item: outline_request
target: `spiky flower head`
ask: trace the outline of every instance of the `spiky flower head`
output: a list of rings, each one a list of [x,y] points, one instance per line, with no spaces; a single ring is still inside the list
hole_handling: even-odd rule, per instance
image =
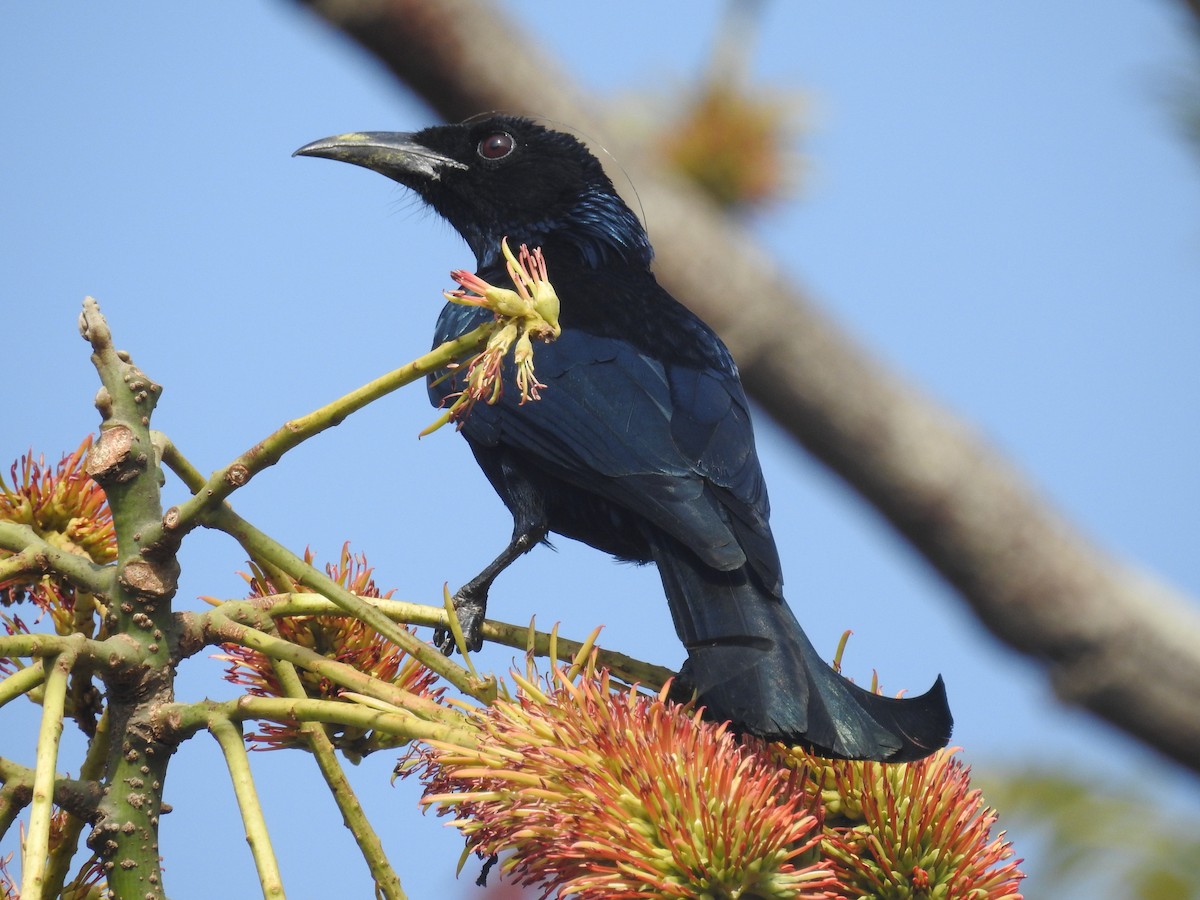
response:
[[[516,290],[494,286],[467,270],[453,270],[450,276],[461,286],[458,290],[445,292],[446,298],[455,303],[486,308],[494,313],[498,326],[483,349],[466,363],[465,387],[460,391],[447,397],[454,400],[445,413],[420,435],[426,435],[450,421],[460,426],[477,402],[496,403],[503,393],[502,372],[505,360],[511,349],[520,404],[539,398],[544,385],[537,380],[534,370],[533,345],[534,340],[549,342],[560,336],[559,300],[548,278],[546,264],[540,248],[531,250],[523,243],[515,256],[504,237],[501,246],[508,272]]]
[[[824,898],[833,883],[828,865],[817,858],[821,824],[802,788],[803,776],[778,765],[761,746],[741,745],[721,726],[701,721],[698,714],[665,699],[618,688],[606,672],[587,667],[576,681],[561,669],[544,679],[512,675],[520,687],[516,696],[478,712],[480,739],[475,749],[432,743],[418,749],[406,770],[419,772],[427,787],[422,803],[455,816],[452,822],[467,838],[468,849],[486,856],[507,854],[500,866],[520,884],[541,886],[544,898],[556,893],[591,900],[603,898]]]
[[[406,654],[403,650],[358,619],[344,615],[278,617],[276,627],[282,638],[412,693],[435,699],[444,689],[433,687],[436,677],[431,671]],[[228,661],[226,680],[245,687],[249,693],[259,696],[281,697],[285,695],[270,660],[256,651],[236,645],[225,645],[225,653],[216,657]],[[354,556],[346,543],[336,564],[326,565],[326,573],[341,586],[360,597],[389,599],[394,591],[380,592],[373,578],[373,572],[362,555]],[[382,748],[398,746],[402,741],[391,736],[345,726],[331,737],[336,747],[356,759]],[[259,749],[277,749],[292,746],[307,746],[298,726],[263,721],[257,731],[246,736]],[[307,592],[311,590],[293,582],[279,584],[252,565],[253,573],[243,575],[250,585],[249,598],[264,597],[285,592]],[[304,670],[298,671],[308,697],[318,699],[338,699],[343,689],[320,675]],[[313,562],[312,551],[306,551],[305,562]]]
[[[970,789],[969,769],[957,758],[958,748],[945,748],[922,760],[905,764],[823,760],[797,748],[786,751],[786,763],[807,769],[820,789],[825,810],[823,853],[832,863],[840,882],[839,896],[903,900],[940,897],[970,900],[1020,900],[1019,883],[1024,876],[1002,831],[994,839],[990,833],[997,820],[994,810],[985,808],[980,791]]]
[[[103,490],[84,472],[84,460],[93,442],[89,435],[74,452],[66,455],[53,467],[47,466],[43,457],[34,457],[32,450],[14,463],[10,470],[11,485],[0,475],[0,520],[27,526],[50,545],[84,557],[102,566],[116,559],[116,538],[111,515]],[[90,637],[102,637],[103,610],[94,596],[80,592],[62,577],[27,570],[0,581],[0,604],[7,605],[28,599],[50,614],[59,635],[81,632]],[[13,555],[8,551],[0,550],[0,561]]]

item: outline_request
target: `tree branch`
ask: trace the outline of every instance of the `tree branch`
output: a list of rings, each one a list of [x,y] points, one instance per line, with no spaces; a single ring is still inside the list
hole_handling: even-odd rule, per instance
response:
[[[55,804],[76,816],[87,821],[95,820],[97,807],[102,795],[100,785],[94,781],[58,777],[55,782],[53,799]],[[5,787],[0,792],[10,798],[18,810],[31,802],[34,770],[0,756],[0,783]],[[4,828],[0,826],[0,837],[4,835]],[[4,822],[0,816],[0,825]]]
[[[203,513],[214,509],[235,490],[245,485],[255,475],[278,462],[285,453],[310,438],[339,424],[348,416],[376,400],[482,347],[495,329],[493,323],[486,323],[466,334],[445,343],[416,359],[299,418],[289,421],[227,465],[216,471],[202,485],[188,484],[195,496],[166,512],[163,528],[177,539],[197,525]],[[176,447],[168,443],[172,451],[169,463],[181,458]]]
[[[116,670],[136,664],[139,660],[135,645],[118,636],[102,641],[91,640],[74,635],[66,636],[43,633],[19,633],[0,636],[0,657],[45,657],[55,655],[76,647],[82,655],[81,667],[97,669],[101,671]],[[15,675],[0,683],[0,706],[12,696],[18,682],[8,683]]]
[[[749,235],[715,211],[678,179],[621,149],[617,133],[561,67],[485,0],[311,0],[306,4],[368,49],[444,117],[454,121],[490,109],[529,113],[568,123],[604,142],[626,166],[655,231],[656,271],[663,284],[719,331],[738,360],[747,389],[781,425],[864,496],[954,585],[985,624],[1006,643],[1043,664],[1061,698],[1094,712],[1186,766],[1200,772],[1200,717],[1195,715],[1195,698],[1200,695],[1200,617],[1181,594],[1108,558],[1083,537],[973,431],[873,360],[815,309],[787,274],[757,249]],[[488,53],[475,49],[485,35]]]
[[[42,574],[52,571],[64,577],[79,589],[95,594],[103,594],[111,589],[114,567],[97,565],[88,558],[53,545],[41,537],[31,527],[11,522],[0,522],[0,549],[12,551],[15,555],[5,558],[0,566],[0,580],[7,580],[21,574],[25,575]]]
[[[87,457],[85,470],[104,489],[111,511],[117,542],[115,574],[106,593],[107,624],[114,636],[105,647],[124,647],[135,655],[133,665],[102,669],[106,690],[108,725],[113,736],[104,762],[103,791],[88,844],[102,861],[110,891],[115,897],[164,898],[157,835],[162,803],[161,789],[173,747],[160,742],[146,726],[156,705],[173,700],[175,634],[171,603],[179,583],[178,541],[148,537],[162,520],[159,455],[148,425],[162,388],[134,365],[128,353],[116,349],[110,329],[94,298],[85,298],[80,323],[81,336],[91,345],[91,360],[103,385],[95,401],[102,418],[101,433]]]
[[[362,703],[308,698],[268,697],[243,695],[233,700],[170,704],[161,708],[156,713],[159,726],[178,739],[183,739],[218,720],[238,724],[250,720],[266,720],[283,724],[316,722],[376,731],[393,736],[415,740],[430,740],[470,747],[475,745],[475,734],[465,727],[463,716],[451,712],[439,722],[409,714],[412,709],[402,700],[398,705],[385,700],[378,701],[393,710],[388,711]]]

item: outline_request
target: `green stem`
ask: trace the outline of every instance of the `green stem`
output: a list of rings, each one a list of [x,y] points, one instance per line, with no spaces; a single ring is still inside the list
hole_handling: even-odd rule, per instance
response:
[[[57,656],[46,678],[42,720],[38,738],[29,827],[24,849],[22,868],[22,896],[39,898],[44,896],[56,767],[60,740],[63,728],[63,718],[69,675],[77,656],[78,650],[67,649]]]
[[[226,760],[247,837],[256,866],[264,898],[283,898],[285,894],[280,873],[250,769],[241,729],[227,718],[214,714],[209,717],[208,728],[220,745]]]
[[[160,432],[154,432],[156,442],[162,449],[163,462],[179,477],[186,487],[195,494],[204,488],[206,480],[203,474],[182,453],[175,444]],[[266,561],[252,558],[252,562],[259,566],[273,583],[286,584],[287,578],[272,565]]]
[[[53,801],[57,806],[83,818],[88,819],[94,817],[98,803],[102,795],[100,786],[96,782],[60,777],[55,781]],[[36,773],[34,769],[16,763],[4,757],[0,757],[0,783],[13,788],[22,807],[31,801]]]
[[[152,557],[138,559],[138,570],[151,562],[161,562],[165,555],[157,540],[153,543],[143,539],[152,526],[159,528],[162,517],[159,472],[149,428],[149,423],[162,389],[133,364],[129,355],[116,349],[111,331],[94,298],[86,297],[80,321],[82,335],[92,347],[91,359],[103,386],[95,401],[103,419],[100,436],[90,451],[85,469],[104,489],[109,503],[118,545],[118,569],[124,569],[144,551],[154,551]],[[119,602],[116,614],[119,623],[124,624]],[[110,590],[91,588],[95,592],[110,595]],[[151,573],[156,577],[165,578],[162,570]]]
[[[158,721],[175,736],[182,737],[207,726],[212,716],[232,722],[251,720],[266,720],[289,724],[299,722],[318,722],[377,731],[398,737],[419,740],[433,740],[468,747],[476,745],[474,733],[463,726],[461,717],[458,724],[435,723],[402,713],[383,711],[357,703],[327,700],[259,697],[244,695],[237,699],[219,702],[205,701],[189,704],[169,704],[158,711]]]
[[[348,665],[327,658],[313,651],[249,626],[229,620],[219,608],[203,614],[208,626],[206,630],[217,643],[235,643],[257,651],[273,659],[281,659],[321,675],[342,686],[402,708],[426,720],[449,722],[454,721],[454,713],[441,705],[359,671]]]
[[[381,711],[362,704],[310,699],[243,697],[235,701],[236,709],[231,718],[248,719],[272,719],[276,721],[321,722],[375,731],[415,740],[430,740],[471,747],[476,745],[475,733],[459,724],[433,723],[408,715]]]
[[[31,546],[26,548],[6,558],[0,560],[0,584],[21,576],[25,576],[35,573],[41,576],[45,571],[45,564],[39,561],[37,553]]]
[[[0,708],[16,697],[26,693],[41,684],[46,678],[43,661],[39,659],[31,665],[22,668],[0,681]]]
[[[103,641],[88,640],[79,635],[62,636],[53,634],[34,633],[30,634],[17,634],[0,637],[0,657],[42,657],[58,655],[69,649],[74,650],[87,658],[89,665],[98,668],[115,668],[120,664],[136,664],[140,657],[137,647],[128,641],[113,638]]]
[[[231,601],[221,604],[220,609],[231,618],[240,619],[242,607],[263,611],[272,617],[304,615],[343,615],[342,608],[318,594],[295,592],[245,601]],[[620,679],[656,690],[677,674],[669,668],[648,663],[618,652],[598,648],[598,661]],[[522,626],[488,619],[483,622],[482,633],[485,640],[522,650],[528,647],[531,633],[533,637],[533,651],[536,656],[549,656],[552,640],[549,633]],[[448,618],[444,608],[410,602],[372,598],[359,598],[379,610],[391,620],[417,626],[445,627]],[[557,640],[558,662],[571,662],[584,644],[559,636]]]
[[[494,678],[480,679],[456,664],[435,648],[396,626],[385,616],[237,515],[227,503],[203,513],[204,525],[230,534],[251,558],[284,573],[290,579],[328,598],[346,612],[358,618],[464,693],[488,705],[495,700],[497,687]],[[164,447],[164,460],[192,491],[204,491],[205,485],[196,483],[199,473],[172,443]],[[172,529],[181,527],[173,520]],[[439,350],[456,343],[443,344]],[[473,335],[481,329],[477,329],[467,335]]]
[[[78,587],[92,593],[107,593],[110,589],[115,568],[111,566],[98,566],[85,557],[50,544],[36,533],[31,527],[10,522],[0,522],[0,548],[18,554],[5,560],[6,564],[31,552],[36,560],[36,565],[23,570],[33,572],[53,572],[64,577]],[[0,571],[0,582],[11,576]]]
[[[464,693],[486,704],[493,702],[496,696],[496,681],[491,677],[480,679],[454,663],[436,648],[420,640],[406,630],[399,627],[380,611],[298,557],[238,516],[228,505],[207,512],[204,524],[230,534],[254,559],[263,559],[284,572],[295,582],[329,599],[347,613],[359,619]]]
[[[213,509],[256,474],[279,461],[284,454],[309,438],[339,424],[348,416],[374,401],[482,347],[495,329],[494,323],[487,323],[453,340],[445,343],[415,360],[306,415],[290,421],[224,467],[216,471],[202,484],[188,483],[194,496],[169,512],[169,529],[180,535],[201,523],[202,514]],[[173,470],[177,466],[172,444],[164,449],[164,460]]]
[[[195,496],[204,488],[206,480],[202,473],[185,457],[174,443],[162,432],[152,432],[156,445],[161,448],[163,464],[177,475],[184,484]]]
[[[0,839],[4,838],[12,825],[19,815],[25,804],[24,800],[21,796],[21,788],[16,784],[7,782],[0,786]]]
[[[117,562],[104,573],[107,583],[88,588],[105,599],[106,623],[114,638],[99,644],[93,665],[99,664],[104,679],[111,738],[103,778],[105,788],[95,808],[89,844],[102,860],[108,876],[108,891],[115,897],[148,900],[164,897],[158,838],[163,786],[174,746],[159,741],[147,725],[156,706],[173,700],[176,659],[172,658],[176,625],[171,605],[179,582],[178,544],[162,533],[161,467],[149,424],[162,389],[134,364],[129,354],[117,349],[109,326],[93,297],[85,298],[80,323],[82,336],[92,347],[91,359],[102,384],[95,404],[102,417],[101,432],[88,455],[84,470],[105,490],[117,539]],[[133,664],[121,664],[127,653]]]
[[[344,821],[354,837],[375,881],[378,890],[388,900],[407,900],[396,872],[388,861],[381,841],[363,812],[355,794],[337,758],[334,746],[324,726],[316,722],[303,722],[300,726],[324,778],[343,816]],[[286,661],[276,660],[272,665],[285,694],[292,699],[307,699],[304,687],[294,666]]]
[[[59,836],[57,844],[51,853],[46,875],[46,896],[57,897],[62,895],[62,890],[78,845],[79,838],[86,820],[73,812]],[[85,782],[98,782],[102,776],[109,747],[108,715],[106,711],[100,718],[79,773],[79,780]]]

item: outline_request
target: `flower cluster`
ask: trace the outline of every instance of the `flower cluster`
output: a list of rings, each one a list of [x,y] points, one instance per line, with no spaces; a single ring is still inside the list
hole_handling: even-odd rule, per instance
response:
[[[546,387],[537,380],[534,370],[533,340],[552,341],[560,335],[558,297],[548,279],[546,264],[540,249],[530,250],[524,243],[515,256],[504,238],[501,246],[509,276],[516,290],[494,286],[466,270],[453,270],[451,276],[461,288],[444,294],[451,302],[488,309],[493,312],[499,327],[490,337],[484,350],[472,357],[466,365],[465,384],[461,391],[449,396],[454,400],[444,415],[421,434],[426,435],[447,422],[454,422],[460,426],[477,402],[497,403],[503,392],[502,368],[511,349],[520,404],[540,398],[540,390]]]
[[[415,694],[436,699],[444,689],[433,687],[436,675],[357,618],[345,615],[280,617],[276,626],[282,638]],[[225,645],[225,653],[217,657],[228,662],[226,679],[257,696],[286,697],[269,659],[256,651],[236,645]],[[380,593],[364,557],[351,555],[348,544],[343,546],[338,563],[326,566],[326,573],[345,589],[361,597],[388,599],[393,592]],[[335,745],[354,759],[379,749],[397,746],[401,741],[389,736],[345,726],[331,736]],[[247,734],[247,739],[257,744],[260,750],[307,745],[298,726],[262,721],[259,732]],[[249,598],[269,596],[283,592],[305,592],[310,589],[293,583],[279,584],[253,567],[253,574],[243,576],[250,584]],[[342,688],[314,672],[298,671],[308,697],[319,699],[338,699]],[[313,556],[310,550],[305,559],[311,564]]]
[[[1021,874],[1005,836],[990,837],[996,818],[969,785],[969,772],[950,750],[915,763],[899,764],[824,760],[800,749],[735,736],[661,695],[651,697],[613,683],[606,671],[595,672],[594,658],[577,679],[558,669],[546,678],[513,674],[519,691],[474,715],[480,741],[471,749],[432,741],[411,750],[397,771],[418,774],[426,786],[422,804],[454,817],[452,823],[466,838],[468,851],[496,859],[517,884],[539,886],[543,897],[614,898],[710,898],[961,897],[976,900],[1019,900]]]
[[[501,866],[520,883],[589,900],[644,897],[823,898],[834,884],[829,866],[818,858],[821,822],[801,784],[803,776],[775,763],[761,746],[740,745],[730,732],[667,700],[617,688],[605,672],[586,671],[576,682],[560,669],[547,679],[514,677],[521,687],[515,699],[501,701],[479,714],[480,742],[475,749],[432,743],[415,751],[404,771],[418,771],[427,785],[422,804],[456,816],[453,823],[467,837],[468,848],[486,856],[509,852]]]
[[[788,749],[777,746],[783,762],[809,772],[826,812],[823,854],[831,861],[839,883],[839,896],[896,898],[959,897],[975,900],[1019,900],[1022,875],[1005,836],[990,837],[997,818],[993,810],[985,808],[980,791],[970,789],[969,770],[957,757],[958,748],[945,748],[922,760],[906,764],[822,760],[799,748]]]
[[[53,546],[83,556],[98,564],[111,563],[116,557],[116,539],[111,515],[103,490],[84,472],[84,460],[92,444],[90,435],[71,453],[64,456],[55,467],[47,466],[43,457],[35,457],[31,451],[14,463],[10,470],[11,486],[0,475],[0,520],[28,526],[41,538]],[[38,572],[23,572],[0,581],[0,606],[28,600],[50,615],[58,634],[79,632],[94,638],[102,630],[103,615],[97,598],[79,591],[62,577]],[[8,551],[0,550],[0,561],[11,556]]]

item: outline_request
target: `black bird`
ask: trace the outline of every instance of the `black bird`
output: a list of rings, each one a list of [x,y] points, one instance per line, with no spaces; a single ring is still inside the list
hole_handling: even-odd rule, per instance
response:
[[[316,141],[295,152],[370,168],[413,190],[460,233],[477,257],[479,277],[495,285],[511,285],[501,254],[501,240],[543,248],[560,306],[561,337],[534,350],[537,378],[546,385],[539,401],[520,405],[511,387],[494,405],[477,404],[461,428],[479,464],[515,519],[512,541],[500,556],[456,595],[456,606],[470,643],[477,643],[488,590],[500,571],[553,532],[579,540],[626,561],[657,563],[678,635],[689,652],[679,682],[697,693],[710,718],[756,736],[802,744],[836,757],[897,761],[918,760],[948,743],[952,722],[941,677],[926,694],[908,700],[880,697],[843,678],[820,658],[783,598],[780,560],[768,521],[769,505],[753,437],[749,408],[733,358],[715,332],[659,286],[651,270],[652,249],[643,226],[618,195],[597,159],[575,138],[518,117],[494,116],[463,124],[430,127],[415,133],[353,133]],[[435,346],[491,318],[487,310],[448,303],[437,322]],[[452,378],[430,380],[429,393],[436,406],[462,387]]]

